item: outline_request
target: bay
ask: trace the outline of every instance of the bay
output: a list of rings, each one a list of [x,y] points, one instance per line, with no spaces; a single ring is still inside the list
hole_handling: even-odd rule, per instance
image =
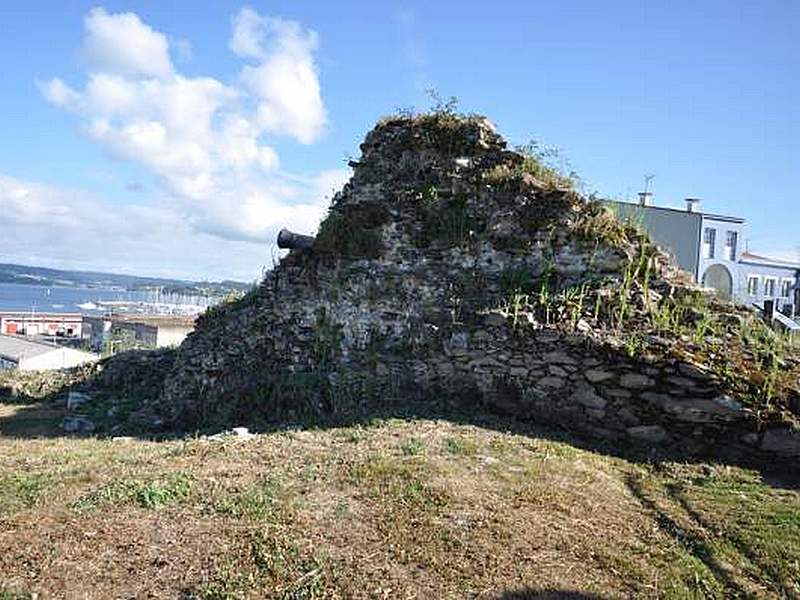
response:
[[[210,304],[208,299],[192,297],[171,295],[166,297],[155,292],[141,291],[128,291],[116,289],[62,287],[0,283],[0,312],[74,313],[97,314],[105,311],[104,307],[99,306],[99,302],[123,302],[132,304],[151,304],[169,302],[175,305]]]

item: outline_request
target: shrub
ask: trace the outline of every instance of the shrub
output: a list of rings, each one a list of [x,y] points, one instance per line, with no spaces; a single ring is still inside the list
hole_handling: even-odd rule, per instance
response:
[[[381,253],[383,246],[380,232],[374,222],[375,212],[369,211],[363,220],[355,218],[341,211],[331,211],[326,219],[321,223],[315,244],[315,249],[320,253],[359,258],[377,258]]]

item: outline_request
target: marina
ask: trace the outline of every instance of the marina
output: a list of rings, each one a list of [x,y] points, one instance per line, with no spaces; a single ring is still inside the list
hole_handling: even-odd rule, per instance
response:
[[[98,288],[83,288],[13,284],[0,284],[0,311],[39,313],[67,313],[78,312],[89,315],[96,315],[111,312],[118,313],[168,315],[198,315],[222,298],[197,295],[184,295],[151,291],[129,291],[120,289]]]

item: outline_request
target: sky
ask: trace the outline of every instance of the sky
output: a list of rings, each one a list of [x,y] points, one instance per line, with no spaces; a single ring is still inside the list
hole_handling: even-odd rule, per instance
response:
[[[649,173],[657,205],[680,207],[686,197],[702,198],[702,210],[747,218],[749,250],[792,260],[800,254],[800,66],[800,2],[793,0],[755,2],[660,0],[471,1],[339,2],[256,0],[249,2],[162,0],[158,2],[0,1],[0,74],[0,262],[183,278],[255,280],[279,258],[273,241],[280,227],[313,234],[334,193],[349,177],[348,159],[359,155],[359,143],[378,118],[404,108],[429,109],[429,90],[458,99],[461,111],[486,114],[513,145],[535,140],[555,147],[583,179],[586,192],[633,201]]]

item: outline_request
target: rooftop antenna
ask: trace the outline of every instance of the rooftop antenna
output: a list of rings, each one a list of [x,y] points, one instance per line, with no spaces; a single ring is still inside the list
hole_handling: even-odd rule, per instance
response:
[[[639,202],[640,206],[647,207],[651,205],[652,194],[649,190],[650,182],[656,175],[646,173],[644,177],[644,190],[638,194],[640,199]]]
[[[655,174],[647,173],[645,173],[644,178],[644,192],[645,194],[649,193],[649,185],[652,180],[655,176]]]

